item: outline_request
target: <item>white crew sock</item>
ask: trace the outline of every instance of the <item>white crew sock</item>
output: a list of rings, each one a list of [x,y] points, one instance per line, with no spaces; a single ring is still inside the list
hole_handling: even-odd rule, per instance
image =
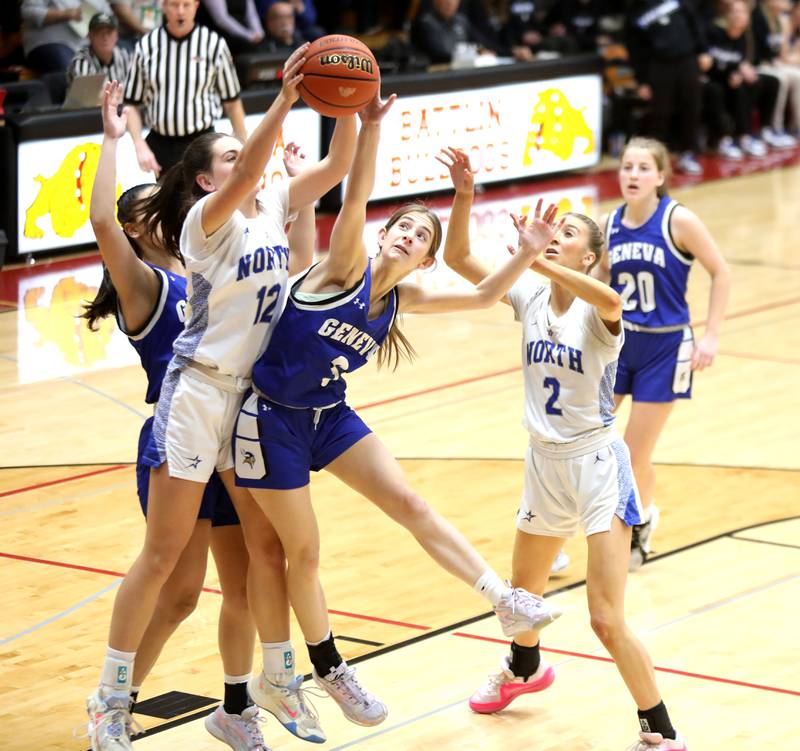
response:
[[[135,652],[124,652],[108,647],[100,681],[101,691],[104,696],[112,695],[130,695],[131,691]]]
[[[267,680],[274,684],[281,685],[287,685],[294,677],[295,656],[291,641],[272,643],[261,643],[263,659],[263,671]]]
[[[496,572],[491,569],[487,569],[475,583],[472,588],[490,602],[494,607],[498,604],[503,595],[509,591],[509,586],[502,581]]]

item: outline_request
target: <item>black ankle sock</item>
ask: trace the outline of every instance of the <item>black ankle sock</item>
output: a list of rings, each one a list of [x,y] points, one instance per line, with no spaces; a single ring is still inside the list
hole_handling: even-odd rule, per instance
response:
[[[224,699],[223,708],[226,713],[240,715],[248,706],[252,705],[247,689],[247,683],[224,683]]]
[[[538,670],[540,663],[540,648],[538,643],[532,647],[522,646],[512,641],[511,648],[511,653],[510,668],[514,675],[527,680],[532,675]]]
[[[660,733],[664,738],[674,740],[676,737],[676,732],[672,725],[666,708],[662,700],[659,704],[648,710],[637,710],[640,725],[643,732]]]
[[[307,647],[310,659],[318,675],[323,678],[340,665],[344,661],[336,647],[332,633],[329,637],[318,644],[314,645],[307,644]]]
[[[130,700],[129,713],[133,713],[138,697],[139,691],[132,691],[130,695]]]

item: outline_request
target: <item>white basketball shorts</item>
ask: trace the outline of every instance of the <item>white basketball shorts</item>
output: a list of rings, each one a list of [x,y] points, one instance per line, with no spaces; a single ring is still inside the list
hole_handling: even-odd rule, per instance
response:
[[[610,530],[613,518],[617,516],[628,526],[642,523],[643,516],[639,495],[633,476],[628,448],[621,438],[616,438],[613,442],[580,456],[568,458],[557,458],[537,452],[533,446],[529,446],[525,462],[525,479],[520,508],[517,514],[517,528],[524,533],[567,538],[574,536],[580,526],[586,536]]]
[[[182,368],[173,361],[166,372],[155,414],[153,437],[160,461],[167,461],[170,476],[199,482],[206,483],[214,470],[222,471],[234,467],[231,445],[233,429],[243,396],[242,391],[232,387],[221,379],[217,380],[191,366]]]

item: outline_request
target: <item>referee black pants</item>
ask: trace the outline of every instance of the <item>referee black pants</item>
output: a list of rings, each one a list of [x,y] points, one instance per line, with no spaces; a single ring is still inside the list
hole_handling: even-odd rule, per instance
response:
[[[181,160],[188,145],[199,136],[213,131],[213,127],[188,135],[175,137],[165,136],[151,129],[145,139],[148,145],[162,169],[160,178],[173,166]]]

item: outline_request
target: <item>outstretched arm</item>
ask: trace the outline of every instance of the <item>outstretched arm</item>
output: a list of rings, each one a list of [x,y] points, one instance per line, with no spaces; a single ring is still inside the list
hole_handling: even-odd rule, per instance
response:
[[[281,89],[262,120],[239,152],[232,173],[223,185],[209,197],[202,209],[202,227],[205,235],[209,236],[226,223],[248,195],[256,188],[262,176],[285,118],[298,96],[297,87],[303,77],[299,71],[303,64],[308,44],[304,44],[289,57],[284,65]]]
[[[718,350],[718,339],[730,295],[731,279],[729,267],[707,228],[695,214],[683,206],[677,206],[673,212],[672,221],[673,234],[678,247],[685,249],[697,258],[711,277],[711,283],[706,328],[704,335],[695,345],[692,358],[692,369],[701,370],[712,364]]]
[[[155,274],[136,254],[128,239],[117,222],[115,208],[116,182],[116,153],[118,141],[126,132],[128,108],[119,113],[118,108],[121,101],[122,88],[117,81],[106,84],[103,94],[102,113],[104,137],[90,204],[90,219],[103,261],[107,268],[117,294],[126,325],[129,330],[136,330],[147,320],[156,304],[159,291],[159,283]]]
[[[487,276],[473,290],[442,292],[429,291],[417,285],[401,285],[400,306],[403,312],[430,313],[485,308],[502,300],[520,276],[536,259],[552,240],[563,224],[563,220],[556,222],[557,206],[552,204],[541,215],[542,203],[541,198],[537,203],[533,219],[529,223],[526,216],[510,215],[519,236],[518,250],[504,264]]]
[[[455,190],[454,196],[443,254],[446,264],[464,278],[477,285],[492,272],[487,265],[470,252],[469,223],[474,194],[474,173],[471,168],[468,155],[464,151],[454,148],[446,148],[435,158],[449,169]]]
[[[290,253],[289,258],[289,275],[293,276],[308,268],[312,264],[316,241],[315,210],[314,203],[310,203],[299,210],[296,219],[292,222],[288,231],[288,237]],[[283,161],[289,178],[296,177],[308,167],[304,162],[305,156],[295,142],[291,142],[285,145]]]
[[[367,261],[367,254],[363,239],[363,232],[366,219],[366,206],[374,185],[376,156],[379,141],[381,120],[389,110],[396,97],[392,94],[385,102],[377,95],[359,115],[361,119],[361,127],[342,205],[332,231],[328,255],[320,265],[324,267],[320,270],[328,280],[334,281],[346,287],[353,283],[363,274]]]

